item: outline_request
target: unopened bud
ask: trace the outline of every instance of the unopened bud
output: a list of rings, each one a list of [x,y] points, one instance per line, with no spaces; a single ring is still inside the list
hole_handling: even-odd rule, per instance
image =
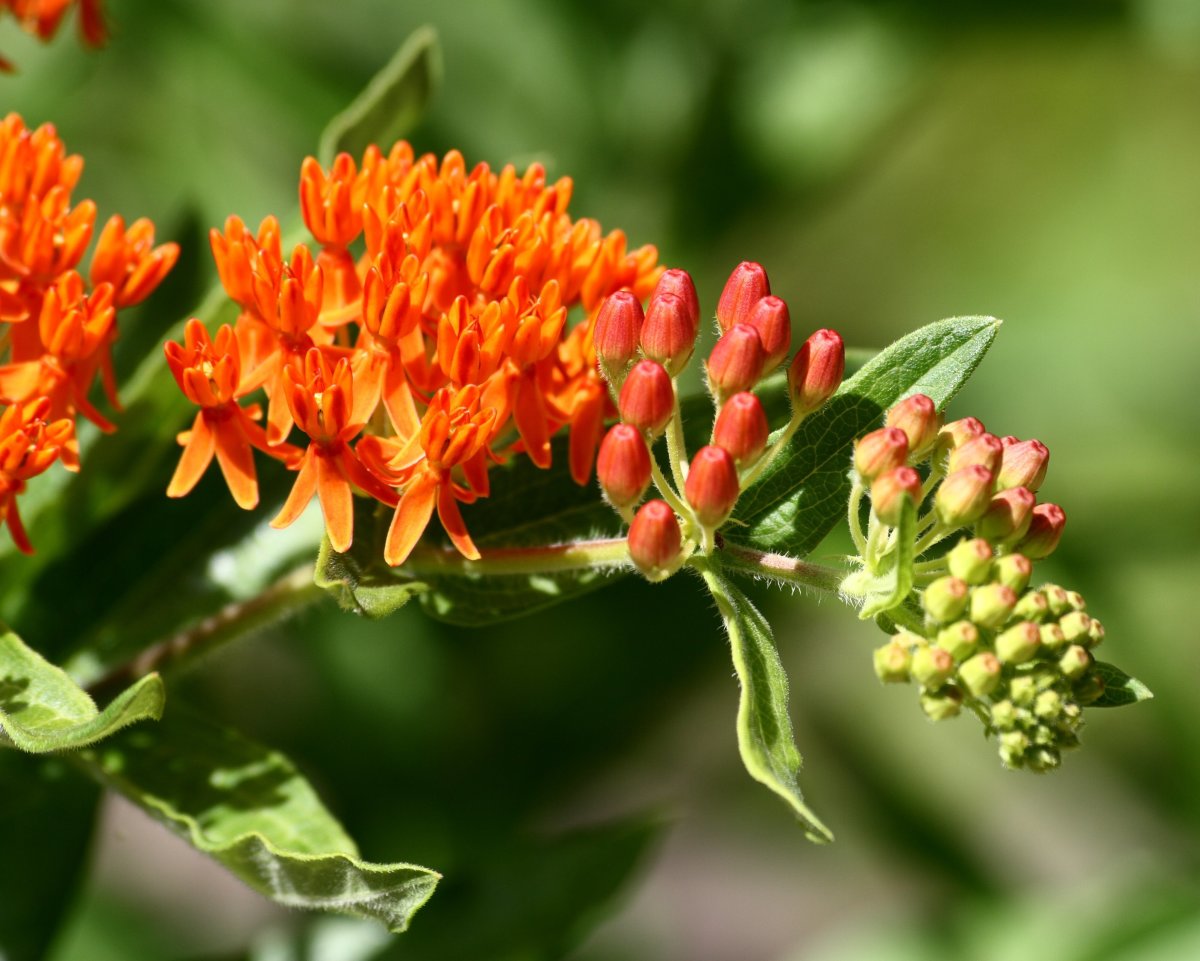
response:
[[[743,467],[757,460],[765,448],[769,434],[769,425],[761,402],[753,393],[741,392],[730,398],[722,407],[714,425],[712,442],[727,451],[738,467]]]
[[[1008,664],[1024,663],[1032,658],[1040,648],[1040,632],[1038,626],[1030,622],[1022,622],[1006,630],[998,635],[995,642],[995,652],[1001,662]]]
[[[651,303],[661,295],[670,294],[677,296],[684,302],[693,332],[693,337],[699,328],[700,306],[696,288],[690,275],[686,270],[671,268],[662,273],[651,296]]]
[[[1014,611],[1014,616],[1024,620],[1042,621],[1050,612],[1049,604],[1044,594],[1040,591],[1030,591],[1022,595]],[[1014,591],[1019,589],[1009,582],[1008,586],[1013,587]]]
[[[999,737],[999,751],[1002,762],[1008,767],[1015,768],[1022,766],[1026,753],[1032,746],[1027,735],[1017,730],[1010,730],[1002,733]]]
[[[903,634],[874,650],[874,669],[877,676],[883,683],[901,683],[910,681],[911,645],[903,641]]]
[[[1022,554],[1008,554],[996,560],[993,569],[993,576],[999,582],[1008,586],[1020,595],[1028,585],[1032,572],[1032,562]],[[1028,618],[1036,620],[1040,618]]]
[[[1052,651],[1061,649],[1067,644],[1067,640],[1060,626],[1056,623],[1049,623],[1040,626],[1041,642],[1044,648]]]
[[[1028,707],[1032,705],[1040,689],[1034,676],[1027,674],[1022,674],[1011,679],[1009,685],[1009,692],[1011,700],[1017,705],[1023,707]]]
[[[935,688],[940,686],[952,675],[955,665],[952,655],[943,648],[926,644],[917,648],[912,655],[911,672],[913,679],[927,687]]]
[[[978,519],[986,509],[992,495],[993,479],[991,472],[978,464],[949,474],[939,486],[934,499],[934,508],[939,520],[944,526],[954,528],[968,524]]]
[[[1049,449],[1038,440],[1027,440],[1004,445],[1001,463],[997,476],[997,487],[1002,490],[1014,487],[1025,487],[1034,492],[1038,490],[1046,475],[1049,457]]]
[[[975,465],[983,466],[994,474],[1000,464],[1003,448],[998,438],[991,434],[985,432],[967,439],[948,453],[948,472],[954,472]]]
[[[647,358],[660,362],[673,377],[685,369],[693,353],[698,329],[696,317],[682,297],[668,292],[656,293],[649,304],[641,331],[640,341],[643,353]]]
[[[1016,545],[1018,550],[1033,560],[1043,559],[1053,553],[1061,538],[1066,520],[1064,511],[1057,504],[1047,503],[1037,505],[1032,512],[1030,527],[1022,540]]]
[[[1106,632],[1102,623],[1097,619],[1093,618],[1089,630],[1088,641],[1091,647],[1099,644],[1103,641]]]
[[[1028,489],[1021,486],[1000,491],[992,497],[984,514],[976,523],[976,531],[980,536],[1001,544],[1018,541],[1027,533],[1032,520],[1032,513],[1036,503],[1036,496]]]
[[[949,651],[956,662],[961,663],[973,654],[978,645],[980,637],[978,628],[972,622],[963,620],[950,625],[938,632],[937,639],[938,646]]]
[[[992,726],[999,731],[1011,730],[1017,723],[1019,719],[1018,708],[1009,700],[1002,700],[991,705],[990,716]]]
[[[639,500],[649,485],[651,478],[651,467],[650,456],[641,434],[635,427],[627,424],[617,424],[610,429],[601,443],[597,458],[597,474],[602,490],[611,504],[620,510],[629,508]]]
[[[934,692],[923,692],[920,697],[920,707],[930,720],[937,721],[945,720],[957,716],[960,712],[963,698],[962,691],[954,685],[947,685]]]
[[[1067,591],[1066,594],[1068,603],[1073,610],[1083,611],[1086,607],[1086,602],[1081,593],[1074,591]]]
[[[718,302],[716,317],[721,330],[728,331],[737,324],[747,322],[756,303],[762,298],[770,294],[770,287],[765,269],[759,263],[749,262],[742,262],[731,272]]]
[[[724,398],[734,393],[750,390],[762,376],[765,353],[757,331],[748,324],[737,324],[731,328],[718,340],[709,357],[706,365],[710,389],[719,398]]]
[[[1047,599],[1051,613],[1059,618],[1074,609],[1070,602],[1069,592],[1057,585],[1047,584],[1041,588]]]
[[[652,500],[643,505],[638,511],[630,526],[628,536],[628,547],[632,561],[646,577],[653,581],[661,580],[673,573],[681,555],[682,535],[678,520],[673,510],[663,500]]]
[[[905,464],[908,456],[908,441],[904,431],[897,428],[889,428],[885,427],[866,434],[855,443],[854,452],[854,466],[861,478],[869,483],[879,476]]]
[[[993,564],[993,553],[991,545],[982,538],[960,540],[946,556],[949,571],[952,575],[961,579],[970,585],[980,585],[990,581]]]
[[[695,512],[697,521],[706,527],[715,528],[725,521],[731,512],[739,493],[739,481],[734,461],[728,452],[717,446],[709,445],[700,449],[693,458],[685,485],[685,497]]]
[[[636,355],[644,317],[641,303],[631,291],[619,290],[610,295],[601,306],[597,316],[593,337],[596,354],[605,377],[615,385],[619,385],[624,376],[626,368]]]
[[[958,673],[959,679],[973,697],[980,698],[990,694],[998,687],[1002,674],[1002,666],[1000,660],[990,652],[981,652],[968,660],[960,666]]]
[[[879,519],[886,524],[894,526],[899,524],[905,502],[910,503],[915,507],[920,503],[922,484],[921,477],[914,468],[901,465],[877,477],[871,487],[871,498],[872,510]]]
[[[788,380],[793,416],[802,416],[816,411],[835,393],[842,381],[845,365],[845,351],[842,339],[838,333],[829,329],[821,329],[812,334],[798,350],[788,370]]]
[[[934,453],[935,461],[939,461],[968,440],[985,432],[983,424],[977,419],[972,416],[947,423],[939,430],[935,443]]]
[[[619,397],[619,408],[621,419],[627,424],[644,431],[653,437],[662,433],[673,414],[675,398],[671,377],[660,363],[653,360],[640,360],[630,371],[621,389]]]
[[[963,613],[967,606],[969,589],[967,584],[960,579],[952,576],[944,576],[930,583],[926,588],[922,597],[922,605],[929,616],[936,622],[945,624],[957,620]]]
[[[1089,634],[1092,620],[1084,611],[1072,611],[1059,619],[1059,625],[1062,630],[1067,643],[1087,643],[1090,639]]]
[[[1094,662],[1092,655],[1081,645],[1073,645],[1064,652],[1058,663],[1059,669],[1065,678],[1073,681],[1083,676],[1091,667]]]
[[[908,439],[909,450],[915,456],[920,456],[927,452],[934,442],[942,425],[942,418],[931,398],[923,394],[913,394],[893,406],[888,412],[886,418],[886,426],[898,428],[904,431]]]
[[[764,375],[778,367],[788,355],[791,343],[791,320],[786,302],[778,297],[769,295],[760,299],[754,306],[750,314],[748,322],[759,334],[765,352]]]
[[[1062,714],[1063,704],[1061,695],[1053,689],[1041,692],[1035,700],[1033,710],[1035,715],[1043,720],[1050,721],[1056,720]]]
[[[1004,624],[1011,614],[1017,602],[1017,594],[1010,588],[998,583],[990,583],[974,589],[971,594],[970,603],[970,617],[978,626],[995,629]]]

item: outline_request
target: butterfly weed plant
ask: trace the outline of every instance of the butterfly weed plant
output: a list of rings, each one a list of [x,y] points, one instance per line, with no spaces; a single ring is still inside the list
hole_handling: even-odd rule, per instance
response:
[[[803,799],[788,707],[788,686],[769,623],[742,589],[749,578],[836,598],[865,622],[859,661],[884,683],[912,684],[920,710],[934,722],[974,714],[1006,768],[1050,772],[1078,745],[1087,712],[1149,697],[1142,685],[1099,657],[1104,606],[1038,574],[1065,534],[1065,509],[1039,497],[1051,454],[1042,442],[986,427],[950,403],[1001,329],[990,316],[932,322],[872,356],[847,376],[843,339],[832,329],[794,334],[787,304],[758,262],[733,265],[717,303],[701,303],[689,271],[571,211],[571,179],[548,180],[544,168],[472,166],[455,150],[440,158],[388,137],[413,90],[428,87],[431,40],[418,35],[325,134],[326,156],[301,163],[298,194],[305,235],[286,239],[276,216],[252,228],[234,215],[209,235],[220,287],[121,387],[110,359],[120,311],[149,297],[175,264],[178,246],[156,243],[151,223],[110,218],[84,271],[96,207],[71,198],[82,167],[48,124],[34,129],[12,114],[0,128],[0,511],[14,548],[2,602],[14,625],[0,636],[0,728],[4,750],[50,759],[122,794],[257,890],[283,904],[371,917],[400,932],[438,885],[437,866],[368,862],[292,762],[170,696],[172,676],[202,654],[307,605],[338,602],[351,616],[384,617],[410,601],[451,622],[484,625],[559,603],[625,575],[645,579],[648,596],[666,579],[691,578],[720,614],[738,682],[737,740],[747,772],[785,801],[811,840],[830,841],[831,830]],[[287,528],[316,500],[326,531],[321,549],[228,606],[159,605],[154,635],[121,628],[119,607],[49,660],[38,630],[38,586],[74,543],[140,497],[190,498],[208,471],[220,471],[235,506]],[[83,781],[44,779],[44,768],[24,766],[5,783],[6,793],[68,792]],[[806,558],[836,526],[847,528],[854,554],[819,565]],[[692,365],[702,369],[706,394],[680,396],[680,378]],[[151,466],[125,477],[121,494],[104,478],[136,457]],[[223,524],[230,533],[179,548],[212,551],[246,528]],[[715,346],[697,356],[703,327],[715,325]],[[37,957],[36,939],[12,948],[12,957]],[[92,402],[94,383],[104,387],[106,414]]]

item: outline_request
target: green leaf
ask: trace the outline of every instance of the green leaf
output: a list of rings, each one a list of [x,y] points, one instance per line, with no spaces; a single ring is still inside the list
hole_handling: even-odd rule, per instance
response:
[[[165,696],[164,686],[157,674],[147,675],[121,693],[101,712],[89,695],[62,670],[25,645],[14,632],[0,624],[0,730],[18,748],[31,754],[77,749],[101,739],[134,722],[161,717]]]
[[[849,489],[847,476],[853,440],[881,424],[883,413],[898,400],[913,393],[926,393],[942,409],[975,369],[995,337],[1000,321],[989,317],[965,317],[936,322],[907,335],[869,360],[821,410],[804,421],[788,449],[773,463],[756,485],[743,494],[726,532],[730,538],[766,550],[781,550],[800,555],[808,554],[844,516]]]
[[[380,618],[396,612],[413,597],[429,589],[427,585],[414,579],[399,576],[383,564],[381,559],[364,557],[365,552],[352,551],[345,553],[335,552],[325,536],[319,550],[314,576],[315,585],[329,592],[343,609],[372,618]],[[357,542],[364,540],[360,535]]]
[[[913,566],[915,559],[916,525],[916,507],[911,500],[905,499],[896,535],[896,549],[889,557],[892,566],[879,582],[880,592],[874,596],[868,596],[859,615],[861,619],[870,619],[895,608],[904,602],[911,592],[913,585]]]
[[[124,795],[259,892],[286,906],[329,911],[380,920],[393,932],[405,931],[413,914],[429,899],[441,875],[411,863],[376,864],[361,860],[356,845],[322,804],[308,782],[287,758],[185,710],[174,709],[161,725],[130,731],[81,756],[89,771],[102,783]]]
[[[368,145],[376,144],[386,152],[395,141],[403,137],[415,126],[441,79],[441,57],[436,31],[427,25],[413,32],[391,59],[351,104],[331,120],[321,135],[319,153],[323,163],[328,166],[340,151],[359,157]]]
[[[770,625],[744,594],[711,567],[704,566],[701,572],[718,606],[730,641],[734,666],[741,686],[737,725],[739,747],[744,764],[750,775],[784,798],[799,818],[809,839],[818,842],[830,842],[834,836],[806,805],[797,780],[803,761],[795,744],[788,708],[788,681],[773,640]]]
[[[72,771],[62,758],[31,757],[8,751],[0,752],[0,846],[6,868],[0,876],[4,894],[0,899],[0,957],[10,961],[41,961],[74,898],[86,861],[99,793],[95,786]]]
[[[1090,703],[1088,707],[1118,707],[1132,704],[1153,698],[1153,693],[1144,683],[1130,676],[1112,664],[1098,660],[1094,665],[1094,671],[1104,684],[1104,691],[1097,700]]]

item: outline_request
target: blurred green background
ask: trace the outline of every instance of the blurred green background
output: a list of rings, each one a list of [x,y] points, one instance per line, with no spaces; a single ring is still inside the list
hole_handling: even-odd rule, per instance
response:
[[[20,73],[0,80],[4,106],[35,124],[49,119],[87,164],[80,191],[107,214],[147,215],[188,249],[170,284],[124,327],[127,354],[154,341],[214,279],[204,233],[233,212],[252,222],[273,211],[295,225],[298,167],[325,125],[417,25],[434,24],[443,42],[445,81],[412,139],[420,152],[461,148],[469,163],[540,162],[576,180],[573,210],[659,247],[664,262],[691,270],[709,307],[738,260],[759,259],[790,306],[798,335],[830,325],[856,346],[880,346],[920,324],[954,314],[991,313],[1007,321],[989,357],[950,411],[980,417],[995,433],[1040,437],[1054,452],[1044,495],[1066,506],[1068,533],[1046,574],[1082,591],[1108,628],[1107,657],[1147,682],[1158,699],[1121,712],[1091,712],[1083,749],[1047,778],[1003,771],[973,722],[926,723],[911,689],[881,689],[869,666],[878,633],[835,602],[761,592],[793,681],[793,711],[809,800],[839,835],[831,848],[807,845],[783,805],[744,775],[734,743],[735,687],[717,617],[698,584],[682,577],[655,589],[629,579],[575,603],[485,632],[447,628],[412,608],[375,624],[322,608],[216,656],[186,678],[186,694],[297,760],[373,861],[412,860],[442,870],[447,879],[406,936],[392,940],[370,925],[289,915],[265,902],[123,804],[108,802],[89,875],[56,961],[459,959],[610,961],[828,961],[961,958],[1172,961],[1200,957],[1200,664],[1196,612],[1200,406],[1193,400],[1200,349],[1200,5],[1191,0],[1036,2],[639,2],[300,0],[107,0],[112,42],[101,52],[84,51],[69,34],[42,48],[4,21],[0,44]]]

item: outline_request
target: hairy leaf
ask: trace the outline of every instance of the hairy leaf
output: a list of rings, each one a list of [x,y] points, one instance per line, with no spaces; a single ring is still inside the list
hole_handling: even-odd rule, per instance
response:
[[[0,731],[19,749],[35,754],[76,749],[108,736],[128,725],[143,719],[158,719],[162,713],[166,692],[157,674],[147,675],[121,693],[101,712],[89,695],[62,670],[25,645],[14,632],[0,624]]]
[[[1094,670],[1103,682],[1104,690],[1100,697],[1087,706],[1092,707],[1118,707],[1128,705],[1153,698],[1153,693],[1144,683],[1130,676],[1117,667],[1107,662],[1097,661],[1094,665]]]
[[[305,778],[286,757],[184,710],[174,709],[161,725],[130,731],[81,757],[88,770],[103,784],[118,791],[259,892],[286,906],[375,918],[397,933],[406,929],[413,914],[428,900],[441,875],[411,863],[376,864],[361,860],[355,844],[321,802]]]
[[[715,599],[729,637],[735,670],[741,686],[737,725],[739,747],[744,764],[751,775],[783,798],[799,818],[810,841],[825,842],[832,840],[832,833],[805,804],[797,779],[803,760],[795,744],[788,708],[788,680],[775,647],[770,625],[744,594],[711,567],[705,567],[702,574]]]
[[[905,499],[896,535],[896,548],[890,559],[892,566],[882,580],[880,593],[875,596],[865,598],[865,604],[859,615],[861,619],[871,619],[902,604],[912,591],[914,555],[916,536],[916,507],[911,500]]]
[[[0,753],[0,844],[4,867],[0,872],[0,957],[10,961],[41,961],[75,895],[85,864],[99,793],[94,785],[77,775],[62,758],[32,757],[5,750]]]
[[[780,550],[802,555],[811,551],[844,515],[849,489],[847,476],[853,440],[879,425],[884,412],[897,401],[913,393],[926,393],[942,408],[972,373],[993,341],[1000,322],[991,317],[968,317],[939,321],[911,333],[876,355],[842,385],[838,392],[821,410],[804,421],[790,445],[768,469],[758,483],[743,495],[727,530],[729,538],[767,550]]]
[[[395,141],[407,134],[416,124],[440,81],[441,59],[436,30],[427,26],[413,32],[391,59],[371,80],[367,86],[349,106],[332,118],[321,135],[319,153],[322,162],[328,166],[339,152],[346,152],[358,158],[369,144],[377,144],[385,153]]]

